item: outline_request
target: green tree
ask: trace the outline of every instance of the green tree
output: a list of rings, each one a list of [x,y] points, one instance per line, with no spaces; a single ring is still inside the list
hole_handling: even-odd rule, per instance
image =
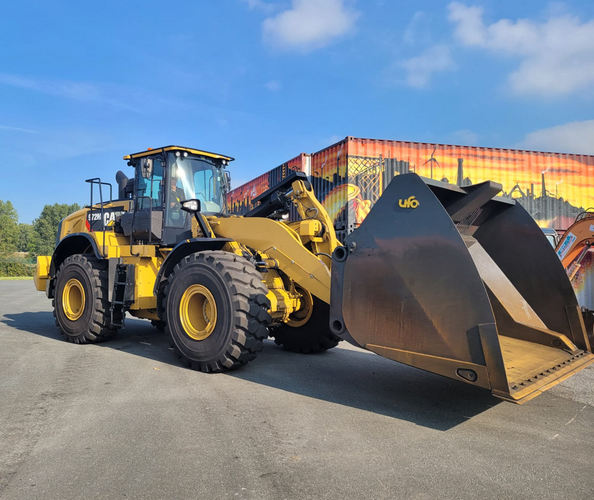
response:
[[[8,254],[16,251],[18,242],[18,213],[10,201],[4,202],[0,199],[0,254]]]
[[[33,221],[33,227],[32,252],[37,255],[52,255],[55,246],[58,227],[60,221],[65,217],[81,208],[78,204],[56,204],[52,205],[45,205],[39,217]]]
[[[22,252],[32,252],[33,248],[34,229],[32,224],[21,223],[18,227],[18,234],[17,251]]]

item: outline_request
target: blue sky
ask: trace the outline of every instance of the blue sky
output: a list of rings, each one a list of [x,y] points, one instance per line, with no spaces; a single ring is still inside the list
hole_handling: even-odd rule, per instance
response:
[[[462,0],[458,1],[319,0],[113,1],[94,2],[21,0],[0,5],[0,199],[13,201],[21,222],[32,222],[46,203],[88,203],[89,189],[83,180],[96,176],[113,183],[116,170],[130,171],[121,157],[126,154],[170,144],[190,146],[235,156],[231,169],[234,187],[303,152],[313,153],[347,136],[594,154],[594,2],[576,0],[563,2]]]

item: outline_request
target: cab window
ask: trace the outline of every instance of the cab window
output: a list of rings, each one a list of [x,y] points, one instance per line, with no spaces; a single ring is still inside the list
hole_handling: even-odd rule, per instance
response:
[[[152,177],[148,179],[143,177],[140,174],[139,169],[137,169],[137,180],[136,185],[138,186],[137,193],[137,201],[138,209],[148,209],[151,205],[153,208],[162,207],[163,203],[163,162],[156,158],[153,161],[153,170]]]

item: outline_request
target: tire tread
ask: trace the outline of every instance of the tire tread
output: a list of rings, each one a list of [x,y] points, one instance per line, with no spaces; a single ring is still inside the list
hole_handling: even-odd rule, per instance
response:
[[[163,308],[164,314],[165,330],[177,357],[181,359],[186,365],[203,372],[219,372],[231,370],[243,366],[254,359],[263,348],[263,340],[268,337],[268,326],[271,321],[271,317],[268,311],[270,303],[266,297],[268,291],[262,280],[261,275],[252,264],[243,257],[225,251],[210,251],[193,253],[183,259],[174,269],[165,288],[162,303],[166,304],[167,298],[170,293],[170,284],[174,281],[177,274],[183,271],[185,267],[194,263],[204,263],[217,270],[218,274],[229,284],[228,289],[231,294],[234,317],[233,331],[230,341],[225,350],[217,359],[203,363],[188,359],[178,348],[173,340],[167,317],[167,307]]]

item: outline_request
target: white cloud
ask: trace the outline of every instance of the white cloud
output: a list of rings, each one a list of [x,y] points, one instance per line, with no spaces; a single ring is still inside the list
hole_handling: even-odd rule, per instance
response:
[[[139,114],[146,114],[158,108],[177,109],[187,109],[188,103],[172,99],[138,88],[121,85],[100,83],[82,82],[44,78],[31,78],[10,74],[0,73],[0,86],[5,85],[37,92],[55,97],[63,98],[85,103],[93,103],[110,106]],[[145,106],[147,102],[151,103],[150,107]]]
[[[275,4],[270,4],[266,3],[261,0],[241,0],[247,4],[250,10],[260,10],[269,13],[275,10],[276,8]]]
[[[420,55],[398,63],[402,67],[407,71],[406,82],[409,86],[417,88],[423,88],[427,87],[434,73],[443,72],[455,68],[455,63],[451,57],[449,47],[445,45],[437,45],[427,49]]]
[[[594,155],[594,120],[581,121],[573,122],[550,128],[538,130],[527,134],[523,141],[516,146],[522,149]]]
[[[286,50],[295,50],[307,52],[327,45],[337,38],[346,34],[355,27],[355,23],[360,14],[346,6],[344,0],[292,0],[292,8],[264,20],[263,25],[263,35],[265,42],[274,47]]]
[[[334,134],[329,137],[326,138],[321,141],[325,147],[335,144],[345,139],[345,135],[340,135]]]
[[[464,45],[475,46],[484,44],[485,34],[485,27],[482,20],[483,9],[479,7],[468,7],[458,2],[453,2],[449,4],[448,9],[450,12],[448,19],[452,22],[457,23],[454,34]]]
[[[414,46],[420,42],[431,43],[431,31],[429,23],[429,17],[422,11],[416,11],[413,17],[403,34],[403,42],[408,45]]]
[[[581,22],[579,18],[567,15],[549,18],[546,22],[540,23],[526,19],[520,19],[515,22],[508,19],[502,19],[490,25],[484,25],[482,8],[473,6],[469,7],[459,2],[453,2],[448,5],[449,13],[448,19],[455,24],[454,36],[462,45],[482,48],[496,54],[520,59],[519,67],[509,75],[509,84],[516,94],[548,96],[562,95],[590,88],[594,82],[594,19],[587,22]]]
[[[0,133],[0,147],[4,150],[11,150],[8,162],[17,162],[21,168],[32,169],[36,176],[39,172],[40,165],[66,160],[85,155],[91,155],[107,151],[111,149],[120,149],[127,147],[117,143],[117,139],[110,133],[99,130],[83,129],[57,129],[53,127],[45,127],[33,135],[4,137]],[[41,175],[46,175],[44,170]]]
[[[272,91],[278,91],[280,90],[282,86],[280,82],[276,80],[274,80],[267,82],[265,85],[266,88]]]
[[[0,74],[0,84],[10,85],[11,86],[33,90],[52,95],[60,96],[82,101],[95,100],[100,96],[96,86],[88,83],[61,81],[46,79],[42,80],[23,77],[17,75],[5,74]]]
[[[35,79],[9,74],[0,74],[0,84],[2,84],[34,91],[53,96],[60,97],[82,102],[98,102],[111,105],[131,111],[137,111],[137,109],[131,106],[126,99],[122,99],[114,98],[114,94],[122,92],[115,92],[115,87],[111,86],[102,86],[90,83],[49,79]]]
[[[479,134],[468,129],[461,129],[450,134],[450,140],[455,143],[472,146],[478,144]]]
[[[37,134],[40,133],[34,130],[17,127],[12,126],[0,125],[0,130],[13,131],[24,133],[33,134]]]

